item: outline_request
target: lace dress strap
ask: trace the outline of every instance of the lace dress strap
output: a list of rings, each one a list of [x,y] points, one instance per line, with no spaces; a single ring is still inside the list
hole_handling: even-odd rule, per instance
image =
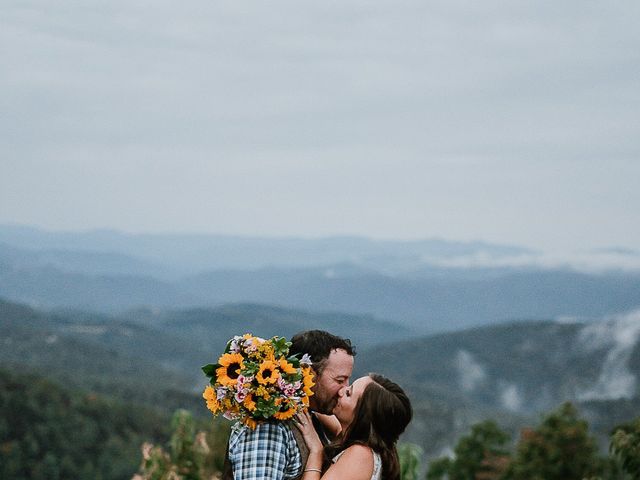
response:
[[[372,450],[373,455],[374,459],[374,466],[373,473],[371,479],[372,480],[379,480],[381,479],[382,471],[382,461],[380,455],[376,452]]]

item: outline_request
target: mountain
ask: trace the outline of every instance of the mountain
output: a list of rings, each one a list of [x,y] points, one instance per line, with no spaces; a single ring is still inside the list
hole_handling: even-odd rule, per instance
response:
[[[0,226],[0,296],[40,308],[80,308],[112,314],[141,307],[167,309],[209,308],[231,303],[271,304],[315,313],[344,312],[353,315],[366,315],[395,322],[424,333],[448,331],[513,319],[574,317],[579,318],[596,318],[640,308],[640,273],[636,271],[579,272],[568,268],[545,269],[530,267],[443,267],[436,264],[477,255],[500,262],[504,259],[532,253],[525,249],[474,242],[448,242],[435,239],[409,242],[379,241],[355,237],[341,237],[310,240],[290,238],[251,238],[208,235],[132,235],[109,231],[97,231],[82,233],[50,232],[24,227]]]
[[[368,348],[390,341],[410,338],[416,335],[414,331],[396,323],[381,321],[369,316],[334,313],[314,313],[286,308],[254,304],[230,304],[212,309],[203,308],[180,310],[169,310],[156,313],[147,312],[147,317],[139,312],[129,316],[159,328],[164,333],[179,335],[188,339],[191,345],[196,346],[208,352],[221,350],[232,336],[248,332],[267,338],[276,335],[289,338],[299,331],[310,329],[321,329],[351,339],[357,349]]]
[[[568,400],[575,402],[601,440],[607,437],[612,426],[634,418],[640,410],[640,310],[587,323],[533,320],[500,324],[426,336],[368,317],[312,313],[264,305],[238,304],[209,309],[161,310],[138,309],[116,316],[80,311],[42,311],[7,301],[0,302],[0,367],[16,372],[36,372],[70,387],[87,390],[143,405],[152,405],[165,411],[184,406],[200,416],[207,414],[198,395],[205,383],[199,367],[214,360],[230,336],[248,331],[261,336],[285,335],[307,328],[320,328],[351,337],[357,348],[355,378],[371,371],[383,373],[407,389],[415,409],[414,419],[404,439],[421,445],[429,458],[446,452],[472,424],[492,417],[515,438],[522,427],[536,424],[540,415]]]
[[[435,239],[407,241],[374,240],[362,237],[333,237],[310,239],[286,237],[270,238],[217,235],[161,234],[127,234],[110,230],[97,230],[85,232],[53,232],[25,226],[0,225],[0,241],[14,247],[35,250],[102,252],[129,256],[182,272],[193,272],[224,269],[244,270],[276,266],[291,268],[319,266],[348,263],[389,273],[413,270],[427,258],[446,258],[481,254],[496,258],[532,253],[527,249],[515,246],[490,244],[483,242],[458,242]]]
[[[213,356],[223,351],[227,341],[232,336],[248,332],[265,337],[277,335],[289,338],[296,332],[307,329],[323,329],[351,338],[357,348],[367,348],[387,341],[411,338],[416,332],[399,325],[376,320],[370,317],[341,314],[317,314],[276,307],[249,304],[227,305],[213,309],[161,310],[139,310],[127,312],[117,317],[81,311],[39,311],[24,305],[0,300],[0,334],[4,344],[0,352],[0,360],[4,365],[27,366],[34,370],[46,364],[48,373],[66,381],[77,382],[77,386],[95,388],[107,378],[115,382],[140,385],[153,381],[146,372],[153,372],[153,378],[160,376],[165,387],[176,390],[190,391],[201,388],[204,380],[200,367],[213,361]]]
[[[618,272],[591,274],[560,270],[507,270],[483,277],[471,275],[433,275],[427,278],[415,277],[389,276],[375,273],[351,271],[341,274],[339,269],[281,269],[272,268],[248,272],[238,271],[222,271],[203,273],[178,282],[182,289],[211,303],[245,301],[286,305],[311,311],[328,310],[373,315],[428,332],[457,329],[511,319],[534,318],[579,317],[595,318],[640,307],[640,274]]]
[[[194,364],[193,350],[189,345],[157,330],[126,322],[115,322],[105,316],[93,314],[78,314],[75,318],[48,312],[38,311],[26,306],[0,300],[0,367],[16,372],[35,373],[74,388],[98,392],[128,401],[162,406],[168,411],[181,405],[195,405],[189,393],[193,387],[193,379],[184,375],[184,365]]]
[[[153,263],[132,256],[109,252],[82,250],[60,249],[39,249],[19,248],[0,242],[0,265],[10,265],[17,269],[33,269],[49,267],[67,273],[75,273],[91,275],[137,276],[150,277],[161,279],[169,279],[178,277],[180,273]]]
[[[636,417],[640,403],[640,310],[625,314],[590,323],[565,323],[554,321],[530,321],[489,326],[407,340],[381,346],[362,352],[356,363],[357,376],[372,370],[388,375],[408,390],[417,407],[417,417],[408,434],[409,438],[427,447],[432,454],[448,446],[473,423],[485,418],[495,418],[514,434],[524,425],[532,424],[542,412],[549,411],[565,401],[575,402],[602,440],[614,425]],[[440,437],[434,436],[434,429],[441,433]]]
[[[596,318],[640,307],[640,274],[632,272],[582,273],[569,270],[499,269],[478,272],[473,269],[457,270],[433,268],[418,275],[390,276],[349,264],[291,269],[273,267],[250,271],[234,270],[211,271],[173,280],[165,280],[148,276],[77,273],[73,268],[56,266],[40,260],[49,257],[50,253],[32,254],[0,246],[0,296],[40,308],[77,308],[100,311],[112,314],[140,307],[167,309],[172,308],[215,307],[230,303],[272,304],[316,313],[339,312],[385,319],[423,333],[453,330],[511,319],[572,317],[583,318]]]
[[[63,307],[74,307],[108,312],[122,310],[142,305],[161,307],[176,307],[201,304],[201,300],[176,288],[171,284],[149,277],[123,276],[95,276],[63,272],[52,267],[18,270],[11,268],[0,269],[0,296],[42,308]]]

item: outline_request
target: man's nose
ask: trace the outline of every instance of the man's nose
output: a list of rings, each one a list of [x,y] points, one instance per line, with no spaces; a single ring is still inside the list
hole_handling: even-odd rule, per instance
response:
[[[347,388],[348,388],[348,385],[341,387],[338,392],[338,397],[343,397],[345,393]]]

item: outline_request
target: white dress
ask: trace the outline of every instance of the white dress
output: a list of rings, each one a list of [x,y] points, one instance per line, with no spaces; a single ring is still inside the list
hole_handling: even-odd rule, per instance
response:
[[[370,480],[380,480],[382,471],[382,463],[380,455],[376,451],[371,450],[373,454],[374,464],[373,472]],[[332,459],[332,463],[336,463],[337,461],[342,455],[346,450],[344,450],[341,452]]]

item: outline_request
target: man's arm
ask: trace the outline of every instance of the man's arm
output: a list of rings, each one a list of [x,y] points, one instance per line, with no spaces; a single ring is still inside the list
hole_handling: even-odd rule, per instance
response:
[[[293,435],[288,426],[281,423],[260,423],[254,431],[246,427],[234,428],[231,435],[229,446],[229,457],[234,473],[234,480],[286,480],[294,478],[300,473],[302,468],[300,452]]]

